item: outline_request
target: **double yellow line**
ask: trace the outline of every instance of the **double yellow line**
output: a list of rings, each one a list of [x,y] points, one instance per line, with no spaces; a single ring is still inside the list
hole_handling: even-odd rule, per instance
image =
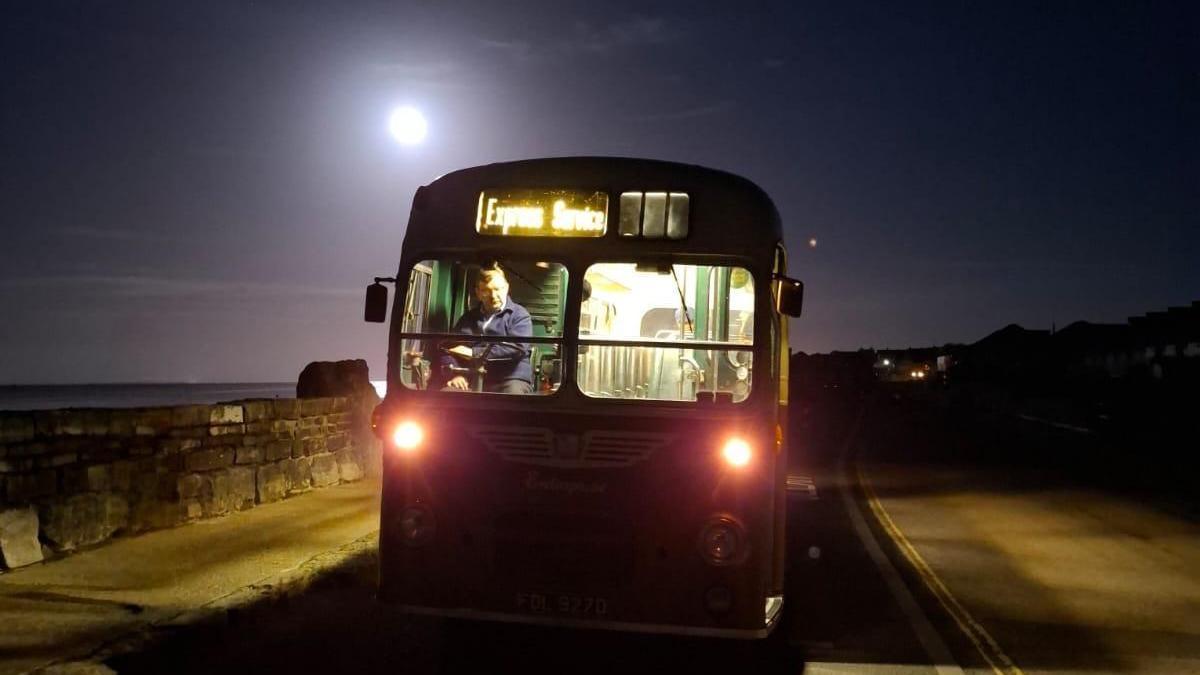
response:
[[[863,472],[860,463],[855,459],[855,471],[858,482],[863,488],[869,506],[876,519],[916,571],[927,587],[972,643],[985,661],[996,675],[1024,675],[1023,671],[1007,656],[993,637],[972,616],[953,595],[894,522],[878,498]]]

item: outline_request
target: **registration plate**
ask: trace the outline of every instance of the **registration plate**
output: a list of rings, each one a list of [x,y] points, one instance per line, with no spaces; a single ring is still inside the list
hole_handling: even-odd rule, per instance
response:
[[[607,614],[608,604],[607,600],[601,597],[566,594],[523,592],[518,592],[516,596],[516,605],[518,610],[539,614],[545,614],[579,616],[603,616]]]

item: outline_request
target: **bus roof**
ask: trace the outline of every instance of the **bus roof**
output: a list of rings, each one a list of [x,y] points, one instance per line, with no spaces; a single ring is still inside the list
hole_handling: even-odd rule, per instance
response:
[[[769,196],[754,183],[735,174],[695,165],[655,160],[608,157],[563,157],[504,162],[464,169],[449,173],[418,189],[405,239],[405,248],[434,249],[471,248],[509,248],[518,246],[531,252],[555,250],[565,253],[584,253],[601,242],[604,254],[649,255],[679,253],[761,256],[782,240],[779,214]],[[607,231],[603,237],[505,237],[482,234],[476,232],[476,220],[482,191],[499,189],[531,189],[599,191],[608,193]],[[616,212],[622,192],[655,192],[686,193],[690,201],[687,236],[676,240],[618,236]]]

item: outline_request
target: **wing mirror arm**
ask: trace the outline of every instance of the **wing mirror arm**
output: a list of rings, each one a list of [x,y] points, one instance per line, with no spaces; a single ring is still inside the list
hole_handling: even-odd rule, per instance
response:
[[[383,283],[395,283],[397,279],[390,277],[375,277],[373,283],[367,287],[364,311],[364,320],[368,322],[381,323],[386,321],[388,292]]]

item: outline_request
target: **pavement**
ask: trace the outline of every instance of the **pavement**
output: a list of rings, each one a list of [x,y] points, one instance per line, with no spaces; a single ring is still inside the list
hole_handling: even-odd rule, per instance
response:
[[[370,556],[376,547],[380,488],[378,478],[327,488],[227,516],[117,540],[107,545],[0,575],[0,675],[35,671],[72,672],[121,652],[139,649],[160,634],[182,626],[223,621],[231,612],[271,598],[297,593],[324,574]]]
[[[853,472],[867,505],[914,592],[925,599],[926,611],[964,668],[997,673],[1200,673],[1200,525],[1176,512],[1130,494],[1084,485],[1067,476],[1035,469],[1033,464],[966,462],[953,458],[968,451],[969,438],[932,438],[923,433],[912,409],[877,410]]]

